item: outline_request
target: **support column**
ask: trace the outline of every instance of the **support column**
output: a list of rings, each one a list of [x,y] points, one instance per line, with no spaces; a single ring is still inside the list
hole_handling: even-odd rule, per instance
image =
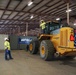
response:
[[[18,26],[18,34],[20,34],[20,26]]]
[[[69,26],[69,16],[70,16],[68,11],[67,14],[67,22]],[[67,3],[67,12],[69,9],[69,3]]]
[[[10,36],[11,34],[11,27],[10,29]]]
[[[40,15],[39,19],[42,20],[41,16]]]
[[[28,23],[26,23],[26,36],[28,36]]]
[[[15,34],[15,29],[13,27],[13,34]]]

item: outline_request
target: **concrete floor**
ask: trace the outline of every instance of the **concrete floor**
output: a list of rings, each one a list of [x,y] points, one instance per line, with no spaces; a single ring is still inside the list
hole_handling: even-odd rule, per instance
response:
[[[29,53],[22,50],[21,51],[19,50],[17,51],[12,51],[12,55],[14,59],[14,60],[5,61],[4,58],[4,52],[0,52],[0,75],[76,75],[76,60],[61,60],[49,61],[45,61],[41,59],[39,55],[30,55]]]

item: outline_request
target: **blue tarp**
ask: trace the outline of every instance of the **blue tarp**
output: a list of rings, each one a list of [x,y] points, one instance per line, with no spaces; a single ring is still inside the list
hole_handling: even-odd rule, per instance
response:
[[[32,38],[20,38],[19,36],[18,41],[18,43],[21,44],[29,44],[32,40]]]

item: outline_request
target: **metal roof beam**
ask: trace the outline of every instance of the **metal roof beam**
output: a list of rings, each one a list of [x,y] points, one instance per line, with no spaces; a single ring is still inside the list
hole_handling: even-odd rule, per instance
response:
[[[36,8],[35,12],[45,6],[47,6],[47,4],[55,0],[51,0],[45,4],[37,9]]]
[[[47,13],[50,14],[58,10],[57,8],[57,10]],[[70,5],[70,8],[76,6],[76,5],[72,5],[71,7]],[[61,9],[67,6],[64,6],[60,8],[59,9]],[[66,11],[66,7],[64,10]],[[58,13],[57,11],[55,14]],[[60,12],[63,10],[59,11]]]
[[[9,0],[9,1],[5,9],[4,10],[3,15],[2,13],[1,20],[6,11],[11,2],[11,0]]]
[[[62,1],[60,0],[59,1],[55,3],[50,6],[47,7],[49,8],[57,4]],[[40,13],[48,9],[46,8],[41,11],[40,12]],[[49,10],[50,10],[51,9],[49,9]]]
[[[1,19],[4,20],[14,21],[18,21],[21,22],[19,21],[24,22],[30,22],[31,20],[24,20],[12,19]],[[35,20],[35,22],[38,22],[40,20]],[[32,22],[33,22],[34,21],[32,21]]]
[[[42,2],[45,0],[42,0],[30,9],[27,11],[30,11],[31,10]]]
[[[32,12],[28,12],[27,10],[27,12],[22,10],[14,10],[14,13],[15,12],[21,13],[20,12],[32,14],[36,15],[40,15],[45,16],[43,15],[50,16],[48,14],[44,14]],[[13,10],[9,9],[4,9],[0,8],[0,10],[12,11],[13,11]]]

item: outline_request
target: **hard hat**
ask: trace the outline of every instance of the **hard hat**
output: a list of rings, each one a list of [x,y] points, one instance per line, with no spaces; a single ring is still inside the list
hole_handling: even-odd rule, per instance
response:
[[[8,40],[7,36],[6,38],[5,36],[4,40]]]
[[[44,21],[45,20],[40,20],[40,23],[43,23]]]
[[[40,22],[44,21],[45,20],[40,20]]]

